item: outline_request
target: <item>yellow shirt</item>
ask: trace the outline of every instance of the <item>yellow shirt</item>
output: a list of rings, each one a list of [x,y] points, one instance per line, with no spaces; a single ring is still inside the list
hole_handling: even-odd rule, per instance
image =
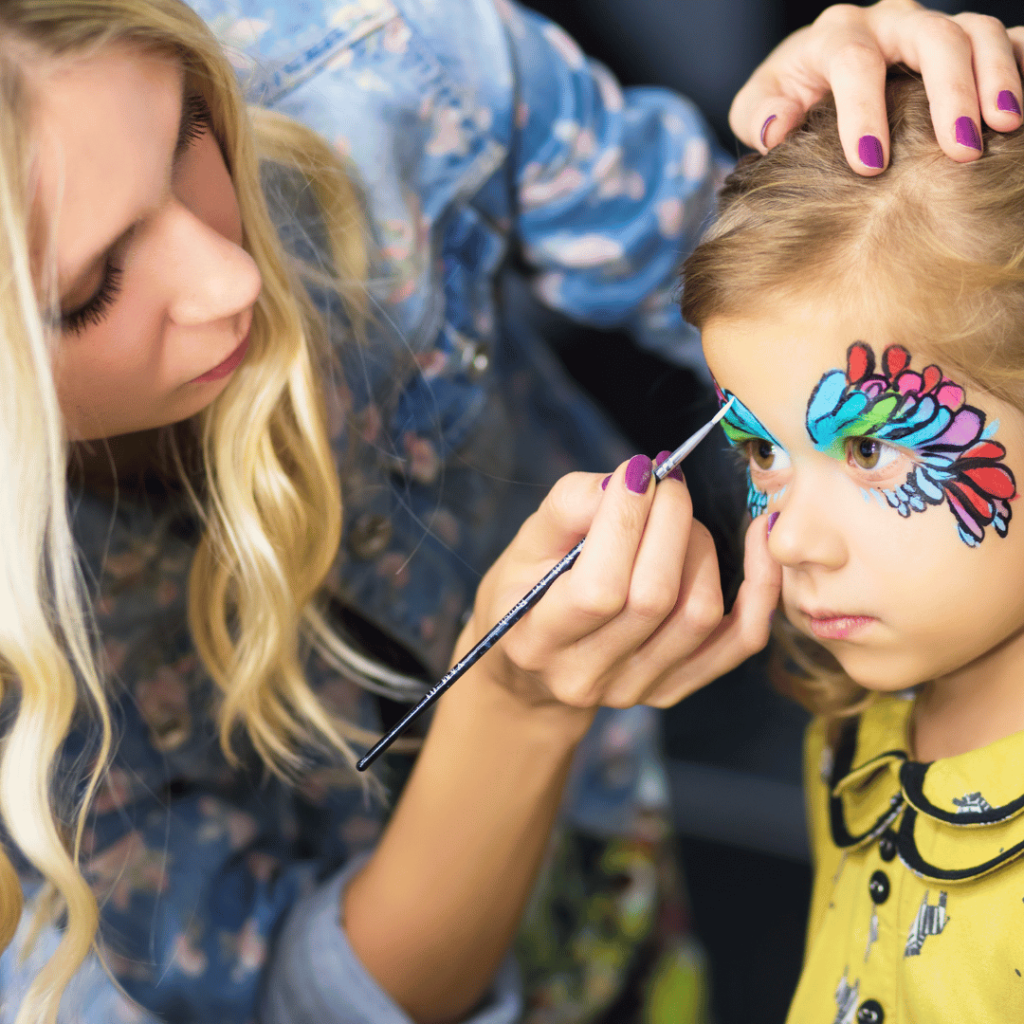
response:
[[[816,720],[808,730],[805,753],[805,780],[815,876],[803,972],[788,1017],[788,1024],[1006,1024],[1024,1021],[1024,783],[1024,732],[965,754],[924,764],[908,760],[908,728],[913,701],[899,696],[881,700],[846,726],[834,749],[826,747],[824,724]]]

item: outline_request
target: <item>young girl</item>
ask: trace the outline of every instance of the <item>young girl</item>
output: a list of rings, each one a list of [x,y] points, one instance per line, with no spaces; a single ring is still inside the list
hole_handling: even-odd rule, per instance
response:
[[[0,942],[16,940],[2,960],[3,1015],[21,1022],[54,1019],[61,994],[68,1020],[389,1022],[516,1019],[523,1000],[507,950],[539,868],[575,752],[602,706],[666,705],[730,667],[763,643],[776,580],[759,531],[752,531],[747,588],[724,620],[713,551],[678,479],[651,487],[649,458],[629,459],[602,488],[600,473],[567,476],[500,554],[520,520],[501,483],[512,467],[549,465],[530,432],[530,400],[574,425],[585,422],[541,355],[518,374],[500,378],[492,275],[509,226],[500,215],[522,138],[560,160],[565,134],[513,109],[512,42],[530,50],[553,119],[560,87],[593,114],[622,98],[550,29],[526,19],[508,36],[493,4],[459,0],[460,35],[436,4],[302,5],[296,58],[260,61],[272,99],[297,95],[318,71],[347,72],[357,93],[347,102],[364,131],[358,187],[325,140],[281,115],[244,107],[232,69],[204,22],[177,0],[6,0],[0,7],[0,556],[0,644],[5,692],[0,798],[7,852],[0,860]],[[588,545],[571,574],[442,701],[387,829],[346,762],[381,729],[376,693],[409,698],[411,673],[428,678],[475,641],[583,534]],[[629,177],[624,191],[578,196],[580,208],[612,210],[641,251],[609,262],[634,306],[684,235],[663,232]],[[682,145],[700,125],[675,121],[641,94],[643,110],[617,124],[664,143],[643,168],[659,190],[689,183],[703,197],[714,174],[704,144]],[[650,775],[629,711],[607,735],[610,771],[597,790],[643,816],[634,792]],[[650,931],[652,863],[638,840],[601,869],[637,883],[621,895],[634,950]],[[534,162],[532,218],[564,237],[566,200]],[[632,963],[612,942],[588,982],[611,995]],[[605,904],[579,926],[582,945],[620,911]],[[599,807],[595,822],[644,838],[632,817],[617,823]],[[89,952],[97,932],[104,965],[138,1005],[128,1003]],[[970,74],[968,45],[943,92]],[[473,598],[473,571],[494,562]],[[1001,49],[979,36],[980,57]],[[1005,58],[996,78],[1017,78]]]
[[[723,424],[748,470],[750,514],[767,520],[769,554],[782,566],[783,647],[790,689],[818,715],[806,739],[806,785],[816,873],[804,968],[789,1018],[792,1022],[1002,1022],[1024,1018],[1020,936],[1024,907],[1024,526],[1015,512],[1024,469],[1024,131],[980,134],[984,155],[970,166],[941,159],[920,82],[901,76],[890,83],[891,151],[887,173],[869,182],[850,174],[842,159],[834,106],[825,104],[782,146],[739,167],[727,183],[717,224],[685,265],[684,315],[702,329],[705,352],[722,396],[736,399]]]

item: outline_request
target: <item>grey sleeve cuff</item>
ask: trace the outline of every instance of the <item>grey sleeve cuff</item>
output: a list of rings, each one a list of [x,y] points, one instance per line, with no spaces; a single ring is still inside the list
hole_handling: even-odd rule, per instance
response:
[[[292,909],[276,942],[268,965],[259,1018],[265,1024],[414,1024],[413,1020],[388,996],[359,961],[340,922],[341,893],[367,860],[368,855],[357,858]],[[501,965],[486,999],[472,1016],[465,1018],[465,1024],[515,1024],[522,1012],[521,985],[515,959],[509,954]]]

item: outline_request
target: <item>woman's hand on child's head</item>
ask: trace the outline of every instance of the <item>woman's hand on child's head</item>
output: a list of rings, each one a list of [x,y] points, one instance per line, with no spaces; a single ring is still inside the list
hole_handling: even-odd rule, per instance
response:
[[[763,524],[755,523],[748,537],[744,584],[730,614],[724,615],[718,565],[713,540],[705,527],[694,519],[686,483],[670,477],[656,485],[648,458],[639,455],[617,469],[603,489],[601,476],[577,473],[560,480],[481,583],[470,624],[460,640],[460,652],[476,641],[585,535],[587,540],[573,568],[556,580],[547,594],[505,637],[480,667],[529,706],[558,704],[588,711],[599,706],[626,707],[641,703],[665,708],[724,673],[764,647],[781,586],[780,570],[767,553]]]
[[[889,140],[884,93],[886,66],[899,63],[921,73],[930,102],[936,135],[943,150],[955,161],[964,162],[980,157],[980,119],[997,131],[1009,131],[1021,126],[1022,94],[1020,68],[1024,55],[1024,28],[1006,29],[998,19],[969,13],[951,16],[924,8],[912,0],[883,0],[867,8],[844,3],[827,8],[814,23],[789,36],[762,63],[734,99],[730,112],[730,126],[741,141],[763,153],[783,140],[788,132],[802,121],[808,109],[830,90],[835,94],[841,140],[849,164],[865,177],[880,173],[889,162]]]

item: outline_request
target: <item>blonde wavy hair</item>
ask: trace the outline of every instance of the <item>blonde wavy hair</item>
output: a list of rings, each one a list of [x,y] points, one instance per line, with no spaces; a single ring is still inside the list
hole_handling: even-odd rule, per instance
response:
[[[1024,411],[1024,128],[1005,134],[983,129],[984,156],[963,165],[948,159],[937,145],[923,83],[907,74],[895,72],[886,86],[892,149],[889,169],[876,178],[864,178],[850,170],[840,143],[834,102],[829,98],[813,108],[806,122],[767,155],[742,158],[719,196],[719,217],[683,265],[683,317],[699,328],[715,317],[753,317],[776,304],[823,293],[839,304],[856,304],[914,353],[926,353],[948,372]],[[777,615],[772,677],[778,687],[815,713],[835,720],[861,711],[874,696],[849,678],[831,656]]]
[[[29,240],[40,225],[32,203],[32,69],[38,60],[53,61],[118,44],[175,56],[190,83],[202,92],[237,191],[246,247],[262,274],[263,288],[254,312],[249,359],[222,394],[192,421],[202,462],[196,487],[171,431],[172,457],[204,526],[191,568],[188,602],[190,627],[199,655],[220,692],[220,743],[231,760],[233,739],[243,728],[268,766],[288,778],[302,768],[300,750],[327,749],[355,761],[347,741],[376,738],[328,713],[308,686],[301,667],[304,654],[312,644],[336,667],[379,689],[408,687],[407,681],[353,652],[331,628],[318,592],[338,552],[342,515],[339,475],[328,434],[322,382],[330,360],[325,327],[306,295],[305,282],[336,289],[357,327],[364,309],[367,250],[358,199],[335,150],[311,131],[279,115],[246,107],[231,67],[204,22],[179,0],[4,0],[0,5],[0,269],[0,529],[0,682],[16,710],[6,727],[0,764],[0,813],[7,836],[45,879],[48,905],[63,910],[66,922],[59,947],[34,980],[18,1012],[17,1022],[55,1021],[60,995],[97,940],[98,902],[78,867],[86,814],[103,778],[113,740],[97,633],[67,514],[68,446],[53,381],[55,273],[34,267]],[[284,252],[261,191],[260,160],[271,161],[301,173],[314,191],[329,239],[332,265],[302,268]],[[77,716],[86,711],[95,723],[99,753],[86,767],[85,796],[76,803],[54,780],[62,745]],[[10,944],[23,910],[19,879],[7,854],[0,849],[0,949]]]

